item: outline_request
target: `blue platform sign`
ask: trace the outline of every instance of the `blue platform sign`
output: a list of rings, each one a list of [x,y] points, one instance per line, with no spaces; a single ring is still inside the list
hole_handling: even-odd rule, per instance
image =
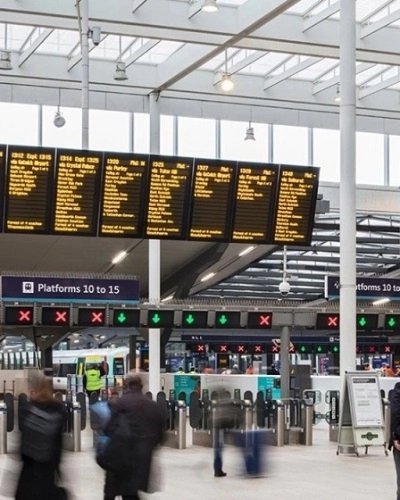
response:
[[[356,277],[356,295],[357,299],[373,299],[388,298],[391,300],[400,300],[400,279],[384,278]],[[338,276],[325,276],[325,298],[331,299],[334,298],[339,298],[340,288],[340,280]]]
[[[107,303],[139,303],[139,281],[130,279],[95,279],[87,278],[41,277],[1,276],[1,300],[6,301],[45,302],[90,303],[88,302]]]

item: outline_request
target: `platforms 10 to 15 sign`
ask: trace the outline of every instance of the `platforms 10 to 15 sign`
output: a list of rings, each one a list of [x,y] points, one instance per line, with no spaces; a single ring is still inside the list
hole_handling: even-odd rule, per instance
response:
[[[8,325],[31,326],[35,325],[50,326],[67,326],[98,327],[109,326],[123,328],[146,326],[150,328],[168,328],[179,327],[187,329],[204,329],[209,328],[232,329],[247,328],[264,330],[272,328],[272,312],[264,312],[217,311],[210,313],[206,311],[179,311],[160,309],[141,310],[137,308],[129,308],[81,307],[75,308],[46,306],[34,308],[33,306],[4,306],[3,324]]]
[[[150,155],[4,145],[0,145],[0,197],[5,200],[4,209],[0,206],[0,230],[4,232],[164,239],[269,244],[310,244],[317,197],[319,169],[311,167]]]

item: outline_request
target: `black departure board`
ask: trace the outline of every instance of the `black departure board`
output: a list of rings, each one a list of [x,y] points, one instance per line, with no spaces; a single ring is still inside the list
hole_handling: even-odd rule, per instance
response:
[[[102,159],[103,153],[91,151],[82,151],[57,149],[54,211],[52,232],[56,234],[64,234],[93,236],[97,235],[97,227],[99,208],[99,192],[101,176]]]
[[[274,203],[278,176],[278,170],[276,165],[267,165],[239,162],[237,169],[237,177],[235,190],[232,229],[230,240],[234,242],[244,242],[265,243],[270,241],[272,231]]]
[[[188,236],[188,240],[213,241],[228,241],[230,234],[230,221],[232,213],[231,208],[235,179],[236,162],[225,161],[221,160],[211,160],[195,159],[194,164],[192,199],[191,211],[189,223]]]
[[[3,196],[4,191],[5,173],[6,171],[6,162],[7,146],[5,145],[0,145],[0,199],[5,197]],[[0,203],[0,231],[4,230],[3,229],[3,203]]]
[[[273,237],[273,244],[288,244],[309,245],[311,241],[318,186],[319,169],[310,167],[304,167],[285,165],[281,165],[280,170],[276,204],[275,223]]]
[[[53,188],[55,149],[49,148],[9,146],[7,157],[7,180],[5,192],[5,221],[4,230],[8,232],[33,233],[45,234],[50,232],[52,195]]]
[[[144,206],[145,185],[148,166],[148,155],[121,154],[105,152],[104,156],[103,177],[99,231],[99,236],[122,236],[135,238],[140,237],[142,230]]]
[[[186,233],[188,211],[191,179],[192,165],[193,160],[186,158],[157,156],[151,155],[149,165],[148,195],[147,206],[147,211],[145,219],[144,238],[168,239],[185,239]]]

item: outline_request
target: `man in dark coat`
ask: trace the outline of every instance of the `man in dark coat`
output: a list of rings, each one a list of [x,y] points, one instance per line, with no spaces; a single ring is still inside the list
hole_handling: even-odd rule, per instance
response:
[[[395,465],[397,481],[397,494],[396,499],[400,500],[400,382],[397,382],[394,388],[392,397],[390,402],[391,408],[391,435],[389,445],[389,449],[393,448],[393,454]]]
[[[131,437],[134,444],[132,448],[132,455],[126,468],[118,471],[107,471],[104,493],[104,500],[112,500],[120,494],[124,500],[139,500],[138,491],[148,491],[153,450],[162,440],[164,425],[163,417],[156,403],[145,397],[142,392],[143,385],[140,376],[134,373],[128,373],[125,379],[126,390],[121,398],[114,401],[111,407],[111,417],[105,429],[105,435],[112,436],[118,424],[121,413],[125,414],[130,430]]]

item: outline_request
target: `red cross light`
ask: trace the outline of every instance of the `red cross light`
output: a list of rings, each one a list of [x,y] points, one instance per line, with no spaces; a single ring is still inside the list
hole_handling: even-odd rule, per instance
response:
[[[202,344],[198,344],[196,347],[197,352],[200,353],[204,353],[205,351],[205,346]]]
[[[339,320],[338,316],[328,316],[328,320],[327,325],[329,327],[338,327],[338,320]]]
[[[269,315],[260,315],[259,321],[259,325],[262,326],[270,326],[270,322],[271,316]]]
[[[374,345],[370,345],[369,347],[368,345],[368,353],[373,354],[374,354],[376,350]]]
[[[103,322],[103,312],[101,311],[98,312],[92,311],[91,316],[91,322],[94,323],[98,323],[102,324]]]
[[[55,313],[55,321],[58,323],[66,323],[68,319],[67,316],[67,311],[60,311],[56,310]]]
[[[19,316],[18,321],[21,322],[30,322],[31,320],[31,311],[29,310],[19,310]]]
[[[279,353],[280,351],[280,347],[275,345],[272,345],[272,350],[271,348],[272,353]]]
[[[390,354],[392,353],[392,349],[390,345],[385,345],[384,348],[384,353],[386,354]]]
[[[237,350],[238,353],[244,353],[245,351],[245,346],[243,345],[238,345]]]
[[[260,345],[255,345],[254,348],[254,352],[257,353],[262,353],[262,346]]]
[[[226,352],[228,351],[227,347],[229,347],[225,344],[221,344],[220,347],[220,352]]]

